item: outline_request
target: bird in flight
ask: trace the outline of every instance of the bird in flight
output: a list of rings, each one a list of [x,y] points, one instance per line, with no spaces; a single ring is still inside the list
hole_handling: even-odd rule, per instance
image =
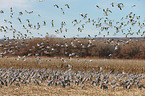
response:
[[[136,7],[136,5],[132,5],[131,7]]]
[[[60,8],[59,7],[57,4],[54,4],[54,7]]]
[[[67,4],[64,5],[68,7],[66,8],[70,8],[71,7]]]
[[[114,7],[114,3],[113,2],[111,3],[112,7]]]
[[[0,13],[4,13],[4,11],[2,10],[0,10]]]
[[[101,8],[97,5],[95,6],[99,9]]]
[[[32,11],[28,12],[26,9],[25,12],[30,14],[34,12]]]

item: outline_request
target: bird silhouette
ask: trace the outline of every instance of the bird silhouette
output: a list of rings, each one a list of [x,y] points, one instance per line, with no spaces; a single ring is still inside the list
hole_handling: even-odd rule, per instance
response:
[[[0,10],[0,13],[4,13],[4,11],[2,10]]]
[[[60,8],[59,7],[57,4],[54,4],[54,7]]]
[[[68,8],[69,8],[71,7],[67,4],[64,5]]]
[[[99,9],[101,8],[97,5],[95,6]]]
[[[112,1],[111,6],[114,7],[114,3]]]

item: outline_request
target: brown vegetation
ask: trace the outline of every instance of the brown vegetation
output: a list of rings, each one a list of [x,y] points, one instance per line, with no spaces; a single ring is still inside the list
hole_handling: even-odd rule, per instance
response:
[[[0,93],[1,96],[75,96],[73,95],[78,96],[107,96],[105,95],[110,96],[144,96],[145,92],[145,89],[142,89],[142,90],[134,88],[129,90],[124,89],[120,88],[118,88],[110,90],[104,90],[97,87],[91,86],[87,86],[86,88],[82,89],[80,88],[82,87],[77,87],[76,85],[72,84],[70,85],[72,86],[68,86],[65,88],[60,87],[62,86],[46,86],[46,84],[40,86],[36,85],[23,85],[20,87],[12,85],[10,86],[3,86],[5,87],[1,88]]]
[[[71,60],[66,58],[66,62],[63,62],[61,59],[57,58],[59,59],[44,57],[39,58],[31,57],[26,57],[26,61],[23,61],[23,60],[21,57],[20,60],[17,60],[17,57],[10,57],[8,58],[0,58],[0,63],[1,61],[0,68],[8,68],[12,67],[19,68],[29,68],[34,69],[38,68],[40,69],[44,68],[49,69],[47,68],[54,69],[64,70],[68,69],[67,64],[70,64],[72,66],[72,70],[83,71],[99,71],[101,66],[103,68],[103,72],[109,72],[107,71],[118,72],[135,73],[144,73],[145,71],[145,60],[130,60],[112,59],[91,59],[93,61],[90,61],[90,59],[74,59]],[[40,62],[41,60],[41,64]]]
[[[61,38],[57,38],[48,37],[44,38],[36,38],[29,40],[10,40],[6,42],[3,42],[3,46],[0,47],[1,52],[6,52],[8,53],[3,55],[16,56],[29,56],[37,56],[35,55],[43,56],[47,56],[52,57],[56,56],[75,57],[79,56],[80,57],[87,57],[87,56],[91,57],[110,58],[115,58],[134,59],[145,59],[145,40],[143,39],[124,39],[126,38],[120,39],[122,38],[118,39],[95,39],[94,40],[88,39],[84,39],[78,38],[80,39],[67,38],[65,39]],[[70,56],[69,55],[73,53],[76,53]],[[12,51],[13,52],[8,52],[8,50]]]

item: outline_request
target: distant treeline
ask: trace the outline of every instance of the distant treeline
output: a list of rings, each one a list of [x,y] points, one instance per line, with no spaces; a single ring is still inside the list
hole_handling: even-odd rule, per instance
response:
[[[98,38],[91,39],[85,38],[87,39],[81,38],[57,38],[47,37],[43,38],[37,38],[21,40],[7,40],[2,42],[2,39],[0,48],[1,52],[1,56],[24,56],[48,56],[52,57],[54,56],[77,57],[85,57],[89,56],[92,57],[111,58],[115,58],[134,59],[145,59],[145,39],[143,38],[131,38],[133,39],[127,38],[106,38],[108,39]]]

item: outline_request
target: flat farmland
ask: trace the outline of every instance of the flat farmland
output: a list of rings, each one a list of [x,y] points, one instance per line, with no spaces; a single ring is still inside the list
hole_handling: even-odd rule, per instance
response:
[[[87,72],[100,71],[100,66],[103,69],[101,74],[104,73],[110,72],[113,74],[117,72],[124,72],[129,74],[138,73],[136,74],[141,74],[145,72],[145,60],[136,60],[110,59],[105,59],[85,58],[70,58],[72,59],[65,58],[61,59],[58,57],[54,58],[46,57],[34,58],[36,57],[25,57],[25,61],[23,58],[14,57],[11,57],[7,58],[0,58],[0,68],[11,68],[13,67],[17,69],[40,69],[40,70],[44,68],[46,69],[63,70],[69,70],[68,65],[72,66],[71,67],[71,70],[76,71]],[[89,81],[85,83],[85,86],[82,90],[81,84],[77,86],[73,83],[71,81],[70,86],[66,86],[64,89],[61,85],[55,86],[56,85],[47,86],[47,82],[45,82],[39,85],[33,84],[20,84],[20,87],[12,84],[13,85],[3,86],[0,90],[0,95],[7,96],[9,95],[14,96],[40,96],[88,96],[128,96],[144,96],[145,92],[145,88],[137,88],[133,86],[131,89],[126,89],[121,86],[120,87],[112,88],[108,84],[108,89],[102,89],[98,86],[96,86],[90,85],[90,81]],[[143,79],[141,80],[140,80],[139,84],[144,84],[145,80]],[[111,82],[114,79],[110,76],[108,80]]]
[[[1,87],[0,94],[2,96],[145,96],[144,93],[145,95],[145,89],[139,89],[135,88],[127,90],[125,89],[119,88],[106,90],[100,89],[98,86],[98,88],[90,86],[86,86],[88,87],[84,89],[81,89],[81,88],[74,85],[69,86],[65,88],[63,88],[59,86],[55,87],[57,86],[51,86],[49,87],[45,85],[47,84],[39,86],[37,85],[22,85],[21,87],[15,86],[12,85],[7,87],[5,85],[2,89]]]
[[[66,58],[62,58],[64,59],[64,61],[58,57],[54,58],[46,57],[34,58],[36,57],[25,57],[26,61],[25,61],[21,58],[18,60],[17,61],[18,57],[11,57],[7,58],[0,58],[0,63],[1,61],[0,68],[4,67],[5,68],[15,67],[16,68],[40,68],[38,69],[46,68],[57,69],[62,70],[69,69],[66,67],[68,64],[72,66],[72,70],[83,71],[94,71],[92,70],[99,71],[100,69],[100,67],[102,67],[104,72],[112,71],[114,72],[118,72],[135,73],[141,73],[145,72],[145,60],[123,59],[104,59],[86,58],[74,58],[70,59]]]

